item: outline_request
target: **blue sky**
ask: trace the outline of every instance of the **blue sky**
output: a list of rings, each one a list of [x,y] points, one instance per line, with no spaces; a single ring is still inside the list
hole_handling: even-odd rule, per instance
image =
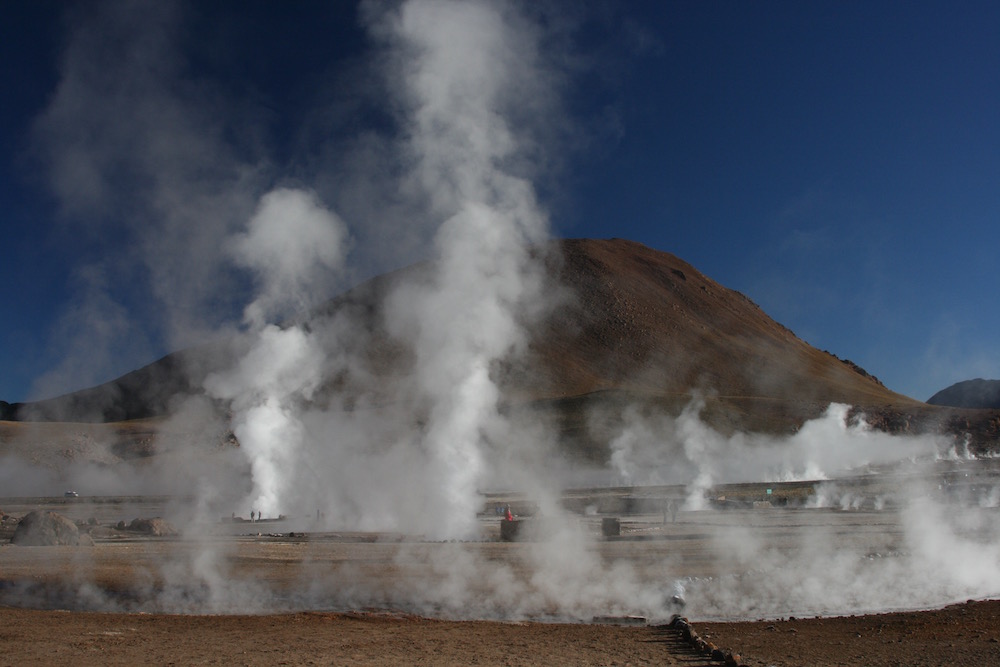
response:
[[[527,17],[547,31],[558,113],[535,119],[533,100],[513,100],[510,113],[524,122],[541,165],[534,183],[559,237],[626,237],[677,255],[725,286],[741,291],[810,344],[861,364],[893,390],[922,399],[960,379],[1000,377],[997,257],[1000,232],[1000,5],[989,2],[665,2],[553,3]],[[353,3],[63,3],[42,1],[5,4],[0,32],[0,261],[0,399],[14,401],[72,390],[115,377],[237,321],[249,288],[237,271],[218,269],[222,236],[252,214],[257,197],[276,184],[309,188],[344,219],[355,241],[354,281],[427,255],[411,206],[395,201],[373,175],[393,170],[384,157],[392,132],[392,81],[378,79],[378,35],[365,28],[373,6]]]

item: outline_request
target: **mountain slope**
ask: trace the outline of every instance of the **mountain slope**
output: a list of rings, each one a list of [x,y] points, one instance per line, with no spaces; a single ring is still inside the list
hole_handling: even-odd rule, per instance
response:
[[[934,394],[927,402],[928,404],[961,408],[984,409],[1000,409],[1000,380],[973,379],[956,383]]]
[[[201,382],[209,372],[225,367],[233,359],[234,347],[229,341],[220,341],[195,348],[170,354],[150,364],[104,384],[48,399],[25,403],[9,404],[0,400],[0,419],[11,421],[66,421],[90,423],[101,422],[119,422],[168,415],[176,398],[202,393]]]
[[[881,403],[911,400],[890,391],[861,369],[811,347],[772,319],[744,295],[721,286],[675,256],[628,241],[617,239],[604,241],[572,240],[561,242],[563,262],[557,279],[575,298],[552,315],[541,335],[533,336],[533,349],[552,375],[549,379],[553,395],[577,394],[602,389],[620,389],[661,395],[686,394],[695,389],[730,397]]]
[[[807,419],[818,416],[831,401],[852,404],[869,415],[869,421],[886,430],[913,432],[951,425],[949,413],[893,392],[858,366],[812,347],[773,320],[744,295],[721,286],[679,258],[627,240],[560,240],[536,251],[547,267],[553,304],[540,319],[531,319],[525,351],[493,366],[491,372],[501,389],[505,409],[530,409],[551,413],[569,442],[582,437],[585,414],[602,405],[615,415],[626,405],[677,414],[695,391],[705,397],[704,418],[722,431],[749,430],[781,433],[795,430]],[[37,420],[113,421],[163,415],[171,409],[174,394],[197,394],[207,373],[225,367],[237,352],[222,343],[168,356],[107,385],[36,403],[8,406],[6,418]],[[407,341],[389,335],[384,316],[388,296],[398,283],[426,279],[434,265],[423,263],[375,278],[326,303],[307,319],[308,325],[319,329],[336,320],[350,320],[356,331],[336,353],[351,355],[364,372],[328,377],[319,396],[377,390],[409,372],[413,358]],[[953,427],[971,429],[980,417],[974,415]]]

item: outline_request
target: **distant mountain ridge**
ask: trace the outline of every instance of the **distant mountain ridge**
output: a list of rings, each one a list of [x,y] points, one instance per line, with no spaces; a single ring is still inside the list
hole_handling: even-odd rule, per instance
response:
[[[622,239],[576,239],[555,241],[535,252],[546,267],[552,293],[561,294],[560,302],[529,327],[529,341],[523,353],[490,367],[507,409],[529,409],[550,412],[565,440],[602,437],[588,432],[586,417],[597,406],[611,407],[611,415],[629,405],[677,414],[696,392],[707,400],[703,418],[725,433],[740,430],[782,433],[795,432],[805,420],[819,416],[832,401],[856,406],[870,424],[891,432],[919,432],[938,428],[974,431],[976,441],[996,440],[994,428],[977,419],[952,422],[940,409],[891,391],[858,365],[812,347],[775,321],[743,294],[721,286],[676,256]],[[168,414],[178,395],[203,394],[202,383],[208,373],[227,366],[239,351],[224,343],[177,352],[105,385],[44,401],[6,406],[5,420],[121,421]],[[306,324],[318,331],[334,318],[348,315],[362,333],[349,343],[358,373],[326,378],[315,399],[356,391],[376,392],[409,372],[414,359],[408,342],[391,337],[383,313],[395,284],[426,278],[434,264],[425,262],[374,278],[329,301],[306,318]]]
[[[604,391],[624,391],[653,396],[688,395],[693,389],[723,396],[846,402],[879,403],[910,400],[890,391],[857,365],[811,347],[766,314],[746,296],[722,286],[673,255],[622,239],[600,240],[557,241],[546,259],[550,279],[568,294],[564,305],[556,308],[533,329],[527,354],[506,364],[498,382],[508,395],[528,399],[558,399]],[[156,416],[168,413],[173,395],[201,392],[201,382],[210,371],[224,367],[234,353],[219,345],[176,352],[104,385],[37,402],[9,406],[17,419],[100,421],[118,421]],[[393,285],[420,279],[432,265],[423,263],[375,278],[330,301],[308,319],[314,323],[348,310],[368,334],[363,350],[355,350],[386,380],[405,362],[405,342],[393,341],[383,325],[382,310]]]
[[[208,372],[224,367],[232,358],[231,346],[225,341],[169,354],[150,364],[104,384],[48,399],[22,403],[8,403],[0,400],[0,419],[10,421],[65,421],[91,423],[109,423],[163,416],[169,413],[176,398],[201,393],[201,383]]]
[[[934,405],[962,408],[981,409],[1000,409],[1000,380],[987,380],[979,378],[956,383],[936,393],[928,399],[927,403]]]

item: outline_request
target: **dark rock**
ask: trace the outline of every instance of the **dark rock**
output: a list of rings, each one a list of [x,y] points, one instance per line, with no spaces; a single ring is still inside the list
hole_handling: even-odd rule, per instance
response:
[[[956,383],[934,394],[926,403],[934,405],[961,408],[984,409],[1000,409],[1000,380],[973,379]]]
[[[519,540],[520,534],[521,522],[516,520],[512,521],[504,520],[500,522],[500,540],[510,542]]]

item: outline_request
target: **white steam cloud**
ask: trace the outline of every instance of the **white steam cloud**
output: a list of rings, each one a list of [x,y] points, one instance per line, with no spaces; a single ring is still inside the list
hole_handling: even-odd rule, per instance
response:
[[[259,276],[260,290],[257,299],[246,308],[243,320],[257,329],[269,322],[305,311],[319,295],[328,294],[337,284],[337,280],[343,272],[346,252],[347,230],[340,218],[324,207],[315,194],[298,190],[279,188],[263,196],[257,210],[248,223],[246,232],[237,235],[232,242],[232,252],[237,263],[256,272]]]
[[[261,330],[250,351],[231,372],[210,375],[206,381],[206,388],[212,396],[232,400],[234,412],[233,429],[251,466],[255,497],[250,501],[252,510],[273,517],[281,512],[280,500],[293,488],[296,463],[304,440],[303,428],[296,413],[298,403],[309,400],[322,378],[322,352],[312,337],[298,328],[282,330],[272,324]]]
[[[322,509],[342,525],[416,529],[440,539],[475,536],[481,488],[488,480],[489,430],[504,429],[498,410],[500,394],[492,376],[497,362],[514,354],[525,344],[524,326],[543,300],[542,272],[529,252],[548,238],[548,219],[537,204],[531,183],[516,171],[535,146],[530,132],[511,126],[503,111],[517,105],[527,92],[541,93],[529,103],[537,107],[553,87],[538,47],[539,31],[510,7],[490,3],[412,2],[390,9],[368,7],[368,22],[384,53],[385,79],[395,84],[399,114],[396,140],[406,187],[427,199],[425,216],[440,221],[432,239],[434,273],[396,287],[388,297],[384,320],[389,334],[412,348],[413,370],[373,413],[385,426],[373,430],[369,415],[308,407],[326,376],[339,373],[357,374],[357,360],[336,352],[348,346],[347,338],[365,335],[349,318],[280,327],[266,323],[307,313],[311,295],[329,293],[346,260],[347,225],[310,193],[282,188],[264,195],[245,232],[235,233],[229,246],[235,260],[258,276],[258,296],[244,311],[244,320],[251,328],[251,350],[232,370],[211,375],[205,385],[212,396],[232,402],[235,432],[252,468],[254,491],[242,505],[271,516]],[[358,478],[385,498],[379,501],[349,492]],[[320,460],[333,484],[302,484],[301,480],[314,477]]]
[[[932,438],[912,439],[896,437],[869,427],[863,418],[852,425],[847,417],[851,406],[832,403],[820,418],[806,422],[796,433],[783,437],[738,432],[727,437],[707,425],[699,418],[706,401],[697,396],[685,408],[679,417],[664,416],[652,419],[642,416],[634,407],[625,410],[623,430],[610,442],[610,464],[616,475],[615,483],[626,485],[682,484],[688,488],[687,505],[689,509],[704,509],[704,490],[720,482],[751,481],[777,482],[801,480],[823,480],[835,476],[867,472],[881,465],[907,460],[926,459],[944,455],[950,448]]]
[[[299,451],[304,445],[303,427],[296,413],[300,404],[309,401],[322,380],[324,355],[314,336],[298,326],[282,329],[268,322],[277,317],[302,314],[318,294],[332,287],[343,268],[347,230],[341,219],[323,207],[314,194],[297,190],[277,189],[264,196],[245,233],[235,235],[231,248],[237,262],[257,272],[260,294],[244,311],[244,318],[254,338],[249,351],[231,371],[209,375],[204,385],[211,396],[231,401],[234,410],[233,429],[251,466],[254,489],[249,503],[253,512],[272,517],[280,515],[282,497],[292,490]]]
[[[515,83],[537,79],[540,65],[531,29],[517,33],[498,5],[483,3],[416,2],[407,4],[382,24],[405,85],[404,103],[412,119],[407,123],[405,151],[413,158],[413,176],[423,191],[433,193],[432,212],[445,217],[435,236],[438,272],[428,283],[404,286],[390,299],[388,328],[398,338],[415,341],[415,390],[431,403],[423,446],[440,478],[430,482],[439,492],[427,498],[427,512],[439,518],[442,537],[468,536],[474,529],[478,490],[484,480],[484,425],[497,418],[498,390],[491,376],[491,364],[511,353],[524,339],[517,317],[522,303],[539,301],[542,281],[527,252],[547,237],[547,220],[537,206],[530,183],[509,173],[503,165],[518,156],[521,140],[500,112],[516,92]]]

